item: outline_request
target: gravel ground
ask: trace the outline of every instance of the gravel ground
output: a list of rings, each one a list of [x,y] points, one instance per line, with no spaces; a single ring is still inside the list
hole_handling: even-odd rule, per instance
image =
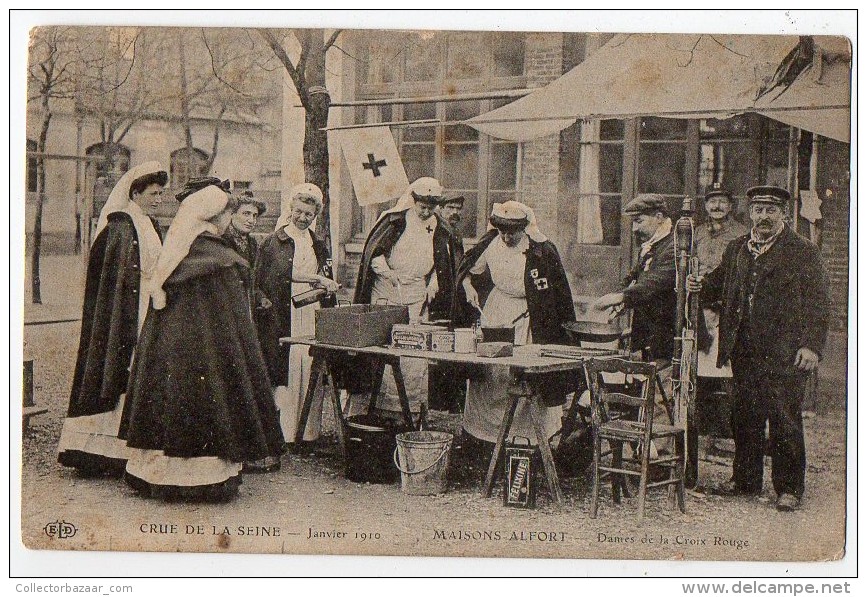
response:
[[[808,454],[807,489],[802,510],[788,515],[776,512],[770,488],[759,498],[726,498],[689,493],[686,515],[670,508],[664,492],[651,493],[645,520],[639,522],[634,498],[618,506],[612,504],[606,487],[598,519],[590,519],[587,478],[563,479],[566,504],[559,510],[551,502],[542,482],[535,511],[503,508],[498,488],[490,500],[479,496],[482,472],[453,468],[454,478],[448,493],[425,497],[404,495],[398,485],[358,484],[345,479],[332,437],[333,417],[326,411],[326,433],[316,454],[284,456],[280,472],[264,475],[246,475],[238,497],[228,504],[169,504],[142,498],[120,481],[108,479],[83,479],[56,463],[56,447],[66,406],[78,340],[79,322],[24,327],[27,351],[35,360],[35,401],[49,412],[33,419],[23,438],[22,495],[22,536],[25,546],[40,549],[297,553],[339,553],[413,555],[455,555],[634,559],[816,561],[839,559],[844,555],[845,517],[846,414],[839,406],[804,415]],[[719,456],[700,461],[701,484],[720,483],[729,477],[730,462]],[[49,293],[48,308],[74,308],[81,291],[58,285]],[[45,534],[46,523],[59,520],[71,523],[78,529],[75,536],[61,540]],[[431,422],[435,428],[457,430],[457,416],[435,413]],[[69,258],[50,262],[59,271],[69,271]],[[844,396],[833,395],[822,403],[845,404]]]

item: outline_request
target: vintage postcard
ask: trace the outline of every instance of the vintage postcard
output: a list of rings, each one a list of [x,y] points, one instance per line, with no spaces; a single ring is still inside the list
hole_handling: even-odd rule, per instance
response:
[[[172,27],[121,20],[117,26],[42,23],[28,31],[24,230],[23,381],[21,431],[20,538],[27,550],[417,556],[738,562],[838,562],[846,558],[852,437],[849,411],[850,271],[853,39],[822,27],[776,33],[698,23],[691,33],[662,32],[635,22],[583,28],[579,12],[558,31],[505,29],[488,20],[474,30],[431,28],[419,17],[397,28],[295,27],[291,15],[275,13],[269,23]]]

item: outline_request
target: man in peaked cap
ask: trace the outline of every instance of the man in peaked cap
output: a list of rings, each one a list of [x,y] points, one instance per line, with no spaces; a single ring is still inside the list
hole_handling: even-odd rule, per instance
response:
[[[728,244],[719,267],[702,278],[690,276],[687,287],[691,292],[701,291],[704,303],[722,301],[718,365],[731,359],[734,387],[731,422],[735,445],[732,479],[716,489],[726,495],[758,495],[762,491],[766,423],[769,423],[773,486],[777,494],[776,508],[787,513],[799,508],[804,491],[806,460],[801,409],[807,376],[817,367],[827,334],[829,305],[828,283],[818,247],[794,232],[784,221],[791,195],[784,189],[772,185],[749,188],[751,232]]]
[[[720,304],[703,306],[702,320],[699,320],[697,409],[699,433],[720,437],[731,437],[729,421],[730,405],[728,398],[730,391],[731,369],[728,364],[717,368]],[[721,262],[723,253],[729,242],[749,233],[749,228],[732,217],[735,200],[730,191],[716,185],[704,196],[704,206],[708,221],[696,227],[693,243],[693,253],[699,260],[699,274],[703,275],[715,269]]]

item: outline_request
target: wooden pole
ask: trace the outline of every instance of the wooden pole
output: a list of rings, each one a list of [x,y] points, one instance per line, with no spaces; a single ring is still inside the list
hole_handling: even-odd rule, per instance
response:
[[[368,128],[388,126],[398,126],[411,128],[421,126],[436,126],[442,124],[441,120],[435,119],[428,119],[403,121],[376,122],[357,124],[345,125],[318,129],[321,131],[326,131],[347,130]]]
[[[819,145],[818,136],[814,133],[812,137],[811,152],[809,166],[809,189],[818,193],[818,175]],[[821,229],[818,224],[818,221],[810,222],[809,228],[811,241],[818,246],[821,242]]]
[[[448,94],[417,97],[387,98],[338,102],[331,103],[331,107],[358,107],[392,105],[401,105],[421,103],[446,102],[514,98],[519,98],[527,95],[536,89],[514,89],[494,92],[483,92],[460,94]],[[294,107],[304,107],[299,104]]]

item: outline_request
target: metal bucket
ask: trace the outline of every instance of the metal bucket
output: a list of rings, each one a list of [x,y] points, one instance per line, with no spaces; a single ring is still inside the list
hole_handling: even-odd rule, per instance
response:
[[[393,483],[397,478],[397,471],[392,463],[392,454],[395,449],[395,435],[406,428],[391,421],[368,415],[360,415],[346,418],[346,478],[355,482],[384,483]]]
[[[434,431],[412,431],[396,435],[396,447],[393,455],[395,464],[401,475],[401,487],[403,492],[410,495],[431,495],[443,493],[447,490],[447,485],[450,451],[454,436],[449,433]]]

